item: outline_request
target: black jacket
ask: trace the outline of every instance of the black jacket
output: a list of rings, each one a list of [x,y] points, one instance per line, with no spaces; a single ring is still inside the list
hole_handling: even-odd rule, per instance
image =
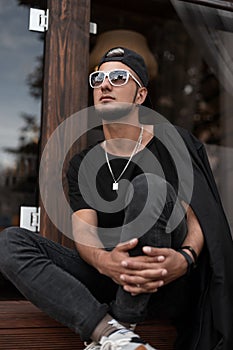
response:
[[[192,198],[190,204],[197,217],[202,228],[205,239],[205,247],[200,257],[197,269],[196,269],[190,282],[197,297],[197,303],[194,308],[190,308],[192,324],[188,330],[184,330],[186,334],[183,345],[178,349],[185,350],[233,350],[233,244],[230,230],[222,205],[215,182],[203,144],[192,135],[181,128],[176,128],[184,141],[191,156],[194,174],[194,188]]]

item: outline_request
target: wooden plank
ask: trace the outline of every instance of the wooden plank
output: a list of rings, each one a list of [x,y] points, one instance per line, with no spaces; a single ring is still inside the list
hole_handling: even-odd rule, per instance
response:
[[[0,329],[17,328],[27,328],[50,327],[63,327],[63,326],[42,312],[36,307],[28,301],[0,301]]]
[[[81,340],[78,335],[49,317],[28,301],[0,301],[0,350],[22,350],[35,349],[40,350],[61,349],[80,350],[84,348],[83,342]],[[137,327],[136,332],[153,346],[161,350],[172,350],[174,341],[176,336],[176,332],[174,328],[168,320],[155,320],[151,321],[147,321]]]
[[[48,316],[28,301],[0,301],[0,350],[22,350],[34,349],[38,350],[63,349],[83,349],[83,343],[80,339],[80,337],[70,330]]]
[[[0,331],[0,346],[1,350],[27,350],[31,349],[42,350],[51,350],[49,349],[58,350],[62,350],[66,349],[73,350],[80,350],[84,348],[84,346],[79,337],[66,330],[62,329],[53,331],[41,328],[42,329],[33,330],[31,329],[26,331],[26,329],[23,331],[20,329],[12,331],[12,330],[5,332]]]

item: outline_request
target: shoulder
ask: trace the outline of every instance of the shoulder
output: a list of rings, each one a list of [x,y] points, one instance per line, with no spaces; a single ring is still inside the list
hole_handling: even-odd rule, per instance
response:
[[[184,152],[188,151],[192,155],[199,155],[204,152],[205,147],[203,143],[199,140],[189,131],[179,126],[168,123],[160,123],[155,129],[155,133],[156,139],[158,139],[168,150],[172,151],[172,149],[176,150],[180,152]]]
[[[198,150],[204,147],[203,143],[198,139],[189,131],[179,126],[177,126],[175,125],[174,127],[180,135],[186,144],[188,146],[192,146],[197,150]]]
[[[77,174],[78,174],[80,170],[81,164],[85,164],[87,163],[82,161],[87,158],[86,156],[93,150],[95,150],[96,157],[97,159],[97,155],[96,152],[101,152],[101,148],[99,145],[99,143],[94,143],[96,144],[91,145],[79,153],[75,154],[70,160],[68,165],[68,169],[66,173],[68,179],[73,178],[77,178]],[[89,167],[90,168],[91,168],[90,160],[87,162]]]
[[[74,155],[69,162],[70,166],[76,167],[80,167],[79,166],[84,158],[85,158],[88,153],[95,149],[97,153],[98,152],[99,152],[101,148],[100,147],[99,142],[94,144],[93,144],[88,147],[80,152]]]

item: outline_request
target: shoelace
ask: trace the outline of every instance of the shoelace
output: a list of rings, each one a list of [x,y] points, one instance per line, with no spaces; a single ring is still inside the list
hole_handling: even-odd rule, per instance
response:
[[[100,350],[120,350],[122,347],[123,346],[128,344],[131,340],[131,338],[126,338],[122,339],[116,340],[111,340],[109,339],[105,340],[103,344],[101,345]]]
[[[94,341],[92,342],[89,344],[88,345],[85,341],[84,343],[86,347],[84,350],[88,350],[97,349],[95,348],[100,347],[100,344]]]
[[[114,319],[110,320],[112,321],[108,321],[108,324],[112,326],[117,329],[122,329],[125,327],[119,323],[119,322]]]

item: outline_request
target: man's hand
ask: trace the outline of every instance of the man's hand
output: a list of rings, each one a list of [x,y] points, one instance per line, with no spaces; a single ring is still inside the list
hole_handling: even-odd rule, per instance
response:
[[[171,282],[185,274],[187,270],[187,263],[184,257],[179,253],[172,249],[166,248],[162,248],[144,247],[143,249],[145,256],[133,257],[129,257],[122,261],[122,265],[127,269],[127,273],[122,274],[120,277],[123,282],[124,289],[134,295],[142,293],[152,293],[157,291],[159,287],[160,287]]]
[[[123,283],[124,289],[134,295],[149,292],[149,293],[156,292],[158,288],[175,280],[182,276],[187,272],[188,264],[185,258],[178,252],[170,248],[162,248],[146,247],[146,245],[143,249],[145,256],[125,259],[122,263],[124,267],[128,267],[128,272],[120,277],[125,282]],[[187,215],[188,232],[183,244],[185,246],[192,246],[198,257],[204,245],[204,238],[201,227],[197,218],[191,207],[183,203],[186,209]],[[193,256],[188,250],[187,252],[191,257]]]
[[[172,252],[177,253],[171,249],[163,249],[163,256],[161,253],[161,249],[157,248],[147,247],[142,248],[147,256],[130,257],[128,252],[137,245],[139,239],[132,239],[132,240],[122,244],[118,244],[111,252],[99,251],[99,256],[96,262],[96,266],[99,272],[109,277],[118,284],[123,286],[125,290],[133,294],[157,292],[158,288],[167,283],[168,279],[166,276],[168,275],[167,270],[174,262]],[[177,278],[177,274],[174,278],[169,274],[171,280]],[[181,256],[181,260],[185,260],[180,253]]]
[[[109,277],[113,280],[118,284],[123,285],[123,280],[119,277],[123,274],[127,274],[131,271],[121,263],[123,261],[129,257],[129,250],[133,249],[136,245],[137,245],[138,241],[137,239],[133,239],[123,244],[119,244],[111,251],[99,250],[98,258],[97,259],[96,263],[96,267],[100,273],[101,273]]]

